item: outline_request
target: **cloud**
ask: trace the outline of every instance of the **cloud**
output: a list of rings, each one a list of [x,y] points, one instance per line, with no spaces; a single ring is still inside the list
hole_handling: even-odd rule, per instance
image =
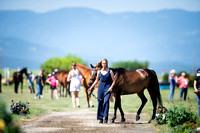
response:
[[[34,52],[37,50],[36,47],[29,47],[29,49],[27,50]]]
[[[194,36],[198,34],[199,34],[199,30],[195,29],[195,30],[184,33],[187,35],[185,36]]]

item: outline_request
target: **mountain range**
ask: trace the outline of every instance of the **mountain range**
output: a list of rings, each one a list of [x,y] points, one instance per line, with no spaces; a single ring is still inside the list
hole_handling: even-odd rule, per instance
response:
[[[110,63],[120,61],[127,61],[131,60],[146,61],[150,63],[150,67],[160,73],[165,69],[167,71],[173,68],[179,71],[184,70],[191,73],[194,68],[200,67],[200,59],[198,57],[200,46],[200,12],[190,12],[182,10],[163,10],[155,12],[128,12],[111,14],[107,14],[93,9],[85,8],[64,8],[44,13],[36,13],[28,10],[8,11],[9,10],[0,11],[0,48],[2,60],[2,67],[7,67],[14,68],[26,66],[31,69],[39,69],[40,65],[46,61],[46,60],[56,56],[61,57],[71,54],[75,54],[90,63],[95,64],[103,58],[107,58]]]

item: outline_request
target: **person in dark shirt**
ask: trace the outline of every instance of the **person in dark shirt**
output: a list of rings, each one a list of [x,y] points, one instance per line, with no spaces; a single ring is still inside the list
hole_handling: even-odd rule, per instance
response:
[[[44,69],[41,70],[42,74],[42,78],[44,84],[45,78],[44,73]],[[41,87],[40,96],[43,97],[43,90],[44,86]]]
[[[194,80],[194,87],[196,95],[197,102],[198,106],[198,114],[200,119],[200,93],[199,95],[200,91],[200,68],[198,68],[197,73],[197,75],[195,79]]]
[[[41,95],[39,94],[41,94],[41,90],[44,85],[44,82],[42,78],[42,71],[41,71],[38,73],[40,74],[35,77],[36,83],[36,87],[38,92],[36,94],[35,99],[37,99],[37,95],[38,96],[40,100]]]

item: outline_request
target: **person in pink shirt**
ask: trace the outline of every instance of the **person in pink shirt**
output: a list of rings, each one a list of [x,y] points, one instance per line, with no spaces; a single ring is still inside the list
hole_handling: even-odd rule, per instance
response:
[[[182,101],[182,98],[184,92],[184,99],[185,101],[187,96],[188,84],[189,80],[185,77],[185,72],[182,72],[180,77],[178,79],[177,83],[179,84],[180,92],[180,101]]]
[[[50,84],[51,92],[51,97],[53,100],[53,91],[55,91],[55,95],[57,100],[58,100],[58,92],[57,88],[58,80],[55,76],[55,72],[53,72],[51,77],[50,77],[45,81]]]

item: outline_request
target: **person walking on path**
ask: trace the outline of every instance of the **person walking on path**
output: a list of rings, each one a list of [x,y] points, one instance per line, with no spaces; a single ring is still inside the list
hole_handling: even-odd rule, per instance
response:
[[[44,82],[42,78],[42,71],[40,71],[38,75],[35,77],[36,83],[36,87],[38,92],[36,94],[35,99],[37,99],[37,95],[38,96],[40,100],[41,95],[40,97],[42,87],[44,86]]]
[[[170,88],[169,101],[173,101],[174,93],[177,80],[177,77],[175,75],[175,71],[173,68],[170,72],[169,81],[170,79]]]
[[[51,93],[51,97],[53,100],[53,93],[55,90],[55,94],[57,101],[58,99],[58,91],[57,87],[58,83],[58,80],[55,76],[55,72],[52,72],[52,76],[49,77],[46,81],[46,82],[50,84]]]
[[[34,79],[33,81],[33,76],[31,70],[27,75],[27,84],[29,88],[29,94],[33,93],[33,86],[32,88],[33,83]]]
[[[44,84],[45,79],[44,73],[44,69],[41,70],[42,74],[42,78]],[[40,96],[43,97],[43,91],[44,85],[41,87]]]
[[[194,80],[194,87],[196,95],[196,98],[198,106],[198,115],[200,119],[200,68],[197,69],[197,74]]]
[[[179,83],[180,93],[180,101],[182,101],[182,97],[184,93],[184,102],[186,100],[188,88],[188,84],[189,80],[185,77],[185,72],[182,72],[180,77],[178,79],[177,83]]]
[[[82,71],[79,71],[76,67],[76,63],[72,63],[72,69],[70,71],[68,76],[67,81],[70,82],[70,91],[72,94],[72,100],[73,108],[75,108],[76,107],[76,103],[78,108],[80,108],[79,98],[78,95],[80,90],[81,84],[81,79],[83,79],[79,76],[85,77],[84,76],[81,72]]]
[[[98,82],[100,80],[98,87],[98,103],[97,116],[97,120],[99,120],[99,123],[103,123],[103,117],[104,119],[104,123],[106,123],[108,122],[109,104],[109,100],[111,95],[112,89],[115,83],[115,81],[113,71],[108,68],[108,63],[107,59],[104,59],[99,62],[102,67],[101,70],[98,71],[96,79],[92,85],[89,89],[88,91],[92,91],[91,90]],[[103,98],[104,96],[104,100]]]

